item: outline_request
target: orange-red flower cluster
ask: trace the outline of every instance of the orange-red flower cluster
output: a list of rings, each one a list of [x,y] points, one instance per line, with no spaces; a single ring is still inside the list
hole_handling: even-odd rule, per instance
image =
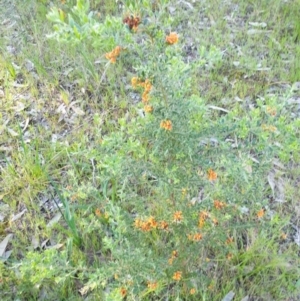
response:
[[[141,21],[140,17],[136,16],[134,16],[130,15],[132,16],[127,16],[123,19],[123,23],[127,25],[129,29],[135,32],[137,31],[138,27],[138,26],[141,22]]]
[[[159,222],[152,216],[151,216],[144,220],[143,220],[139,218],[136,218],[134,222],[134,226],[135,228],[144,232],[148,232],[154,229],[167,230],[168,230],[169,226],[168,222],[164,221],[164,220]]]
[[[229,237],[226,239],[226,243],[227,245],[233,243],[234,240],[233,237]]]
[[[127,290],[126,289],[122,287],[120,290],[120,293],[123,298],[127,295]]]
[[[173,221],[177,223],[180,223],[183,219],[182,211],[176,211],[173,215]]]
[[[156,289],[158,285],[157,282],[152,282],[148,281],[147,286],[150,290],[155,290]]]
[[[172,278],[174,279],[172,280],[179,281],[180,281],[182,277],[182,272],[180,271],[178,271],[174,273]]]
[[[274,116],[276,116],[277,113],[276,108],[275,108],[268,106],[267,105],[266,111],[269,115]]]
[[[153,107],[150,105],[148,105],[150,98],[149,94],[152,88],[152,85],[148,78],[144,81],[141,80],[137,77],[133,77],[131,80],[132,87],[135,89],[139,87],[142,87],[144,90],[142,94],[142,102],[146,105],[144,106],[144,110],[146,113],[150,113],[153,111]]]
[[[203,237],[204,236],[200,233],[196,233],[194,234],[188,234],[188,239],[192,241],[196,242],[200,241]]]
[[[262,124],[262,129],[265,131],[273,132],[277,131],[277,128],[274,126],[270,125]]]
[[[209,169],[207,173],[208,179],[209,181],[213,181],[217,179],[217,174],[214,170],[210,169]]]
[[[175,32],[171,32],[170,34],[166,36],[166,43],[170,45],[176,44],[178,42],[179,38],[177,33]]]
[[[151,113],[153,110],[153,106],[149,105],[145,105],[144,107],[144,111],[147,113]]]
[[[214,203],[214,207],[219,210],[225,207],[226,207],[226,203],[222,202],[218,200],[215,200]]]
[[[161,120],[160,127],[168,131],[171,131],[172,129],[172,122],[169,120],[163,120],[162,122]]]
[[[135,89],[139,87],[140,87],[144,88],[144,92],[147,93],[149,93],[151,91],[152,87],[152,85],[149,79],[147,79],[144,81],[141,80],[137,77],[133,77],[131,80],[132,87]]]
[[[135,220],[134,224],[135,228],[136,228],[142,231],[147,232],[158,227],[158,223],[153,216],[150,216],[149,218],[144,221],[138,218],[136,219]]]
[[[206,211],[201,211],[199,214],[198,226],[199,228],[203,228],[205,224],[205,222],[209,216],[209,213]]]
[[[265,213],[265,211],[266,210],[262,209],[258,211],[257,214],[256,214],[259,219],[263,217]]]
[[[116,46],[112,51],[105,54],[106,59],[110,60],[111,63],[115,63],[116,61],[116,59],[119,55],[122,49],[120,46]]]
[[[164,230],[168,230],[169,226],[169,225],[166,221],[163,221],[159,222],[159,229]]]
[[[178,251],[177,250],[173,250],[172,253],[171,257],[168,259],[168,262],[171,266],[173,264],[174,258],[175,260],[178,256]]]

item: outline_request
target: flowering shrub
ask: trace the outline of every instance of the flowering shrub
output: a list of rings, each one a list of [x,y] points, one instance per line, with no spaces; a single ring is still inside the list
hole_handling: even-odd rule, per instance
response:
[[[226,273],[237,277],[237,286],[244,281],[244,275],[248,273],[253,278],[263,270],[278,269],[273,264],[268,265],[259,257],[261,242],[267,238],[260,235],[260,231],[268,225],[276,227],[262,181],[270,170],[271,158],[284,154],[276,145],[271,148],[272,138],[280,133],[280,122],[273,122],[278,115],[276,108],[268,105],[264,110],[254,109],[246,117],[237,118],[234,111],[216,115],[190,78],[202,68],[211,69],[222,64],[222,52],[212,45],[209,49],[199,45],[197,61],[187,63],[181,50],[185,42],[183,34],[172,29],[172,23],[164,24],[147,1],[140,1],[142,9],[138,9],[137,1],[124,1],[126,8],[134,13],[121,18],[107,16],[99,23],[89,11],[88,1],[79,0],[69,15],[53,7],[47,18],[54,23],[54,32],[51,36],[61,43],[66,43],[98,52],[103,59],[96,62],[112,69],[111,78],[121,77],[128,88],[122,97],[128,97],[127,109],[132,115],[114,120],[114,131],[104,132],[95,147],[82,151],[74,150],[74,157],[92,164],[93,170],[82,168],[87,174],[85,183],[80,182],[75,171],[67,173],[66,177],[77,189],[77,193],[72,193],[66,188],[65,196],[78,203],[88,200],[84,206],[78,206],[78,228],[82,238],[81,248],[73,249],[72,238],[68,244],[68,252],[62,252],[64,262],[53,260],[53,264],[60,266],[59,273],[53,272],[51,262],[38,256],[33,261],[30,254],[22,264],[20,277],[27,278],[30,283],[41,286],[47,282],[60,284],[65,291],[64,281],[71,275],[80,283],[80,295],[99,293],[104,300],[154,300],[159,299],[220,300],[222,275]],[[138,102],[132,103],[128,89],[138,97]],[[58,251],[47,252],[47,257],[56,259]],[[43,280],[37,281],[35,277],[36,271],[42,271]],[[157,25],[145,20],[147,15],[157,20]],[[244,231],[249,230],[253,234],[245,239]],[[273,263],[272,255],[264,257]],[[277,242],[270,240],[271,249]],[[251,289],[251,283],[244,286]],[[106,80],[105,73],[100,78]],[[121,90],[117,84],[115,90]],[[108,80],[107,85],[114,84]],[[31,272],[30,264],[34,265]]]

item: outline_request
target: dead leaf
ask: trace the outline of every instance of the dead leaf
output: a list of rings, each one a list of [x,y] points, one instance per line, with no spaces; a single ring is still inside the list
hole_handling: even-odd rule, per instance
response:
[[[275,200],[276,201],[281,203],[284,202],[285,198],[285,183],[283,179],[281,178],[280,177],[276,183],[276,185],[278,189],[278,193]]]
[[[261,162],[255,158],[251,156],[248,157],[254,162],[258,164]]]
[[[52,226],[60,220],[61,216],[62,216],[60,212],[58,212],[48,223],[46,227],[48,228]]]
[[[187,6],[189,9],[194,10],[194,8],[192,4],[186,1],[182,0],[179,1],[179,2]]]
[[[231,291],[221,300],[224,301],[231,301],[233,298],[235,294],[235,293]]]
[[[252,174],[252,166],[248,164],[244,164],[243,166],[246,172],[249,172],[247,173]]]
[[[13,130],[9,128],[7,128],[8,133],[12,136],[15,137],[19,135],[18,133]]]
[[[37,249],[39,246],[39,239],[35,236],[32,237],[31,245],[32,245],[34,249]]]
[[[0,222],[4,221],[4,220],[8,215],[9,217],[10,212],[10,208],[8,204],[1,202],[0,203]],[[5,194],[1,195],[0,196],[0,200],[2,196],[3,198]]]
[[[214,110],[218,110],[224,112],[229,113],[230,111],[223,108],[212,105],[210,105],[209,108]]]
[[[55,245],[51,246],[47,249],[59,249],[63,247],[63,244],[57,244]]]
[[[249,22],[249,26],[250,25],[254,27],[259,27],[264,28],[268,25],[264,22]]]
[[[65,104],[62,103],[57,109],[56,111],[57,113],[61,113],[62,115],[66,115],[67,113]]]
[[[2,258],[1,258],[4,263],[10,256],[13,250],[8,250],[10,251],[6,251],[3,255]]]
[[[270,185],[272,192],[273,196],[274,196],[275,190],[275,175],[273,171],[271,171],[268,175],[267,177],[269,185]]]
[[[16,112],[20,112],[24,110],[25,108],[25,107],[24,103],[23,103],[19,101],[17,101],[16,104],[16,106],[10,108],[12,109]]]
[[[277,159],[274,159],[273,162],[274,166],[278,167],[282,169],[286,169],[284,165]]]
[[[44,248],[49,240],[50,239],[48,239],[44,240],[41,244],[41,248]]]
[[[20,218],[27,210],[28,209],[24,209],[23,211],[15,215],[11,218],[11,222],[13,222]]]
[[[267,31],[266,30],[254,29],[249,29],[247,32],[248,35],[252,35],[257,34],[266,33]]]
[[[293,225],[292,226],[296,231],[295,235],[293,236],[294,240],[294,241],[300,248],[300,228],[297,227]]]
[[[4,255],[5,251],[5,250],[10,239],[12,238],[13,234],[8,234],[0,244],[0,257],[2,257]]]
[[[31,119],[27,118],[26,119],[25,124],[22,130],[23,133],[26,129],[29,123],[29,120]]]
[[[85,115],[85,112],[79,108],[77,107],[72,106],[72,108],[76,115],[82,116]]]

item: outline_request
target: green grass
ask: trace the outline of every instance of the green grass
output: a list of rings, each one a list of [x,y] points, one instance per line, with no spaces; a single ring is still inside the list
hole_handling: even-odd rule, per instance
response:
[[[299,46],[299,5],[297,1],[272,1],[272,10],[269,1],[184,1],[162,0],[90,1],[90,7],[84,11],[83,1],[60,1],[14,0],[9,5],[0,0],[0,19],[4,20],[0,29],[0,208],[0,289],[3,300],[220,300],[232,291],[236,300],[295,300],[300,297],[298,221],[300,216],[299,197],[300,158],[299,153]],[[123,22],[124,17],[132,15],[142,18],[136,34],[129,30]],[[109,63],[105,56],[119,45],[123,48],[115,63]],[[178,32],[179,42],[168,46],[164,38],[171,32]],[[140,83],[150,81],[152,87],[132,86],[132,77],[139,78]],[[142,94],[151,98],[147,104],[142,101]],[[7,244],[4,238],[13,233]]]

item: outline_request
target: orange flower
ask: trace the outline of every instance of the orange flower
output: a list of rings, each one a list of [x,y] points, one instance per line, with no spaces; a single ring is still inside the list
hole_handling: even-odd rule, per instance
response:
[[[142,224],[143,224],[143,221],[141,219],[137,218],[136,218],[134,222],[134,227],[137,228],[141,228]]]
[[[214,207],[219,210],[220,209],[224,208],[226,205],[225,203],[218,200],[215,200],[214,203]]]
[[[217,174],[214,170],[210,169],[208,171],[208,179],[211,181],[213,181],[217,179]]]
[[[193,238],[193,234],[187,234],[188,238],[188,240],[191,240],[192,242]]]
[[[204,236],[200,233],[197,233],[193,234],[188,234],[188,239],[195,242],[200,241],[203,237]]]
[[[144,91],[142,95],[142,102],[144,103],[148,103],[149,101],[149,96],[148,92]]]
[[[196,233],[195,235],[194,233],[193,240],[196,241],[200,241],[202,238],[203,237],[202,234],[198,233]]]
[[[147,222],[151,228],[157,228],[158,223],[157,222],[154,218],[155,217],[150,216],[147,221]]]
[[[172,129],[172,122],[169,120],[163,120],[162,122],[161,120],[160,127],[166,130],[171,131]]]
[[[161,221],[159,224],[159,228],[163,230],[167,230],[169,226],[167,222],[165,221]]]
[[[257,214],[256,214],[259,219],[263,217],[265,213],[264,209],[262,209],[258,211]]]
[[[112,51],[105,54],[106,59],[110,60],[111,63],[115,63],[116,61],[116,59],[119,55],[121,51],[121,47],[120,46],[116,46]]]
[[[208,286],[208,290],[212,291],[214,289],[214,285],[212,283]]]
[[[147,232],[151,230],[151,229],[150,225],[146,222],[143,222],[142,227],[141,225],[141,230],[145,232]]]
[[[209,217],[209,213],[206,211],[201,211],[199,215],[198,227],[201,228],[203,228],[205,224],[206,219]]]
[[[228,237],[226,241],[226,244],[230,244],[233,243],[233,239],[234,241],[233,237]]]
[[[213,218],[212,221],[214,224],[214,225],[218,225],[219,222],[218,221],[216,218]]]
[[[99,217],[102,215],[101,211],[98,207],[95,211],[95,215]]]
[[[158,223],[155,219],[155,218],[151,216],[145,221],[143,221],[140,219],[139,218],[135,219],[134,223],[134,227],[142,231],[148,232],[149,231],[158,227]]]
[[[190,289],[190,295],[194,295],[196,293],[196,289],[195,288],[191,288],[193,289]]]
[[[272,116],[276,116],[277,113],[276,108],[273,108],[269,106],[267,106],[266,110],[268,114]]]
[[[169,266],[170,265],[172,265],[174,260],[174,258],[172,257],[168,259]]]
[[[262,127],[262,128],[264,131],[275,132],[277,129],[275,126],[263,124]]]
[[[143,86],[145,90],[145,92],[149,93],[152,88],[152,85],[150,81],[148,80],[150,79],[146,79],[146,81],[145,81]]]
[[[147,286],[150,290],[155,290],[156,289],[158,285],[157,282],[152,282],[148,281]]]
[[[175,32],[171,32],[167,37],[166,35],[166,40],[167,44],[172,45],[177,43],[179,38],[178,39],[178,34]]]
[[[127,25],[130,31],[131,30],[135,32],[137,31],[138,27],[138,26],[141,22],[141,21],[140,17],[136,16],[127,16],[123,19],[123,23]]]
[[[287,238],[287,234],[283,232],[282,232],[280,237],[282,240],[286,240]]]
[[[153,111],[153,107],[150,105],[145,105],[144,107],[144,111],[147,113],[151,113]]]
[[[127,294],[127,290],[126,289],[122,287],[120,290],[120,293],[122,297],[125,297]]]
[[[199,214],[199,218],[203,218],[205,220],[209,217],[209,213],[206,211],[201,211]]]
[[[174,222],[178,222],[178,223],[182,221],[183,220],[182,211],[176,211],[173,215],[173,220]]]
[[[170,265],[172,265],[174,260],[174,259],[178,257],[178,251],[177,250],[173,250],[172,253],[171,257],[168,259],[169,266]]]
[[[182,272],[180,271],[178,271],[174,273],[172,279],[176,281],[180,281],[182,277]]]
[[[140,81],[138,77],[133,77],[131,80],[131,84],[134,89],[136,89],[140,83]]]

